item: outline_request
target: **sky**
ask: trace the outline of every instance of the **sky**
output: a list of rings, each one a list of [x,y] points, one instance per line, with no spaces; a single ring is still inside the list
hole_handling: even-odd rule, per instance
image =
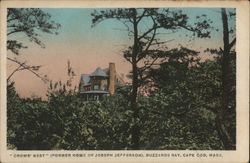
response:
[[[26,37],[20,34],[9,36],[9,39],[15,39],[24,43],[28,48],[20,51],[20,55],[17,56],[10,52],[7,53],[8,57],[16,58],[21,61],[26,61],[27,64],[34,65],[41,65],[40,74],[47,75],[49,79],[55,82],[60,80],[65,82],[67,79],[67,61],[69,60],[76,75],[73,80],[74,85],[79,85],[80,75],[83,74],[91,73],[98,67],[107,68],[110,61],[116,63],[116,71],[120,74],[126,74],[131,70],[131,66],[122,56],[122,51],[126,49],[133,42],[129,38],[124,25],[120,22],[116,20],[106,20],[91,28],[92,22],[91,14],[95,9],[73,8],[43,8],[42,10],[50,14],[51,15],[51,19],[60,24],[61,24],[58,35],[53,35],[41,33],[40,40],[45,44],[45,48],[42,48],[34,43],[28,41]],[[176,33],[171,33],[171,31],[162,30],[161,33],[169,33],[160,35],[161,40],[175,40],[168,43],[168,47],[177,47],[181,45],[193,49],[201,51],[205,48],[219,48],[222,44],[222,25],[220,13],[220,9],[216,8],[182,8],[183,12],[187,14],[189,18],[189,23],[195,23],[197,14],[198,15],[206,14],[213,22],[213,26],[220,31],[212,31],[210,39],[200,39],[196,38],[190,41],[186,34],[191,34],[183,29]],[[15,82],[17,92],[23,97],[45,97],[48,85],[28,71],[19,71],[10,79]],[[18,66],[13,63],[9,62],[7,64],[7,76]],[[140,25],[140,29],[142,30],[151,24],[144,19]],[[230,26],[234,26],[236,21],[229,21]]]

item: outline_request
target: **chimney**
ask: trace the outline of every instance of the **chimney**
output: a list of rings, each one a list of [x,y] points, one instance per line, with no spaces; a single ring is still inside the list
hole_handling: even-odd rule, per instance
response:
[[[125,82],[125,77],[123,72],[121,75],[121,81],[123,85]]]
[[[116,78],[115,63],[109,63],[109,92],[110,94],[114,94],[115,92]]]

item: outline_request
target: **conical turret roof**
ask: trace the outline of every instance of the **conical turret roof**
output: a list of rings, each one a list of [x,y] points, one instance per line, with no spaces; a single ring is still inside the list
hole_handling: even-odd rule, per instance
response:
[[[107,77],[108,76],[107,71],[107,70],[102,69],[99,67],[89,76],[100,76]]]

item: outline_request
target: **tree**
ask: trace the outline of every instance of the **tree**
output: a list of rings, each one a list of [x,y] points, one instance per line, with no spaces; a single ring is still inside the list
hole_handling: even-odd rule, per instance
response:
[[[49,14],[38,8],[9,8],[7,14],[7,37],[8,35],[7,43],[7,50],[11,51],[12,52],[16,55],[20,55],[20,50],[24,48],[28,48],[21,41],[14,36],[15,35],[20,35],[22,34],[32,42],[33,42],[39,45],[43,48],[45,47],[45,46],[40,39],[41,33],[55,34],[59,34],[57,32],[60,27],[60,24],[56,23],[55,22],[51,20],[51,16]],[[31,72],[41,79],[46,81],[46,79],[37,72],[41,66],[30,66],[25,63],[27,62],[21,62],[14,58],[7,57],[8,60],[17,64],[18,66],[9,76],[7,80],[8,82],[12,76],[17,72],[23,70],[27,70]]]
[[[139,113],[140,113],[139,107],[137,107],[137,100],[138,90],[145,78],[143,74],[145,72],[150,68],[159,62],[159,58],[167,54],[167,56],[172,51],[166,51],[166,47],[162,45],[169,41],[162,41],[156,36],[159,34],[159,30],[162,29],[171,30],[172,32],[176,32],[182,28],[192,32],[199,37],[209,37],[211,33],[207,30],[210,28],[209,21],[204,19],[192,25],[188,24],[188,16],[180,11],[173,10],[167,9],[161,9],[151,8],[139,9],[132,8],[128,9],[114,9],[103,11],[98,12],[96,11],[92,13],[93,18],[92,21],[94,26],[104,20],[109,19],[116,19],[122,22],[126,26],[127,30],[133,41],[132,45],[128,49],[124,51],[124,58],[131,64],[132,68],[132,90],[130,102],[131,109],[133,110],[133,122],[134,124],[131,130],[132,138],[132,149],[139,149],[140,145],[140,117]],[[149,28],[141,27],[141,24],[144,19],[148,22]],[[143,63],[143,66],[138,66]]]
[[[196,126],[196,133],[192,136],[192,140],[196,140],[196,137],[200,137],[200,139],[204,139],[204,133],[206,138],[199,146],[197,142],[195,142],[197,149],[202,149],[202,146],[206,144],[207,149],[226,149],[223,146],[223,142],[219,134],[218,129],[217,115],[221,102],[222,95],[221,68],[221,57],[216,57],[215,59],[202,62],[198,60],[191,60],[191,54],[185,54],[181,55],[177,55],[178,57],[173,57],[167,62],[162,63],[158,69],[152,69],[149,74],[152,76],[154,85],[153,86],[157,88],[152,94],[160,93],[162,100],[157,100],[162,105],[153,104],[151,106],[158,105],[152,110],[161,117],[174,116],[178,120],[186,123],[185,128],[187,129]],[[235,96],[231,91],[230,98],[230,104],[231,112],[227,112],[231,116],[225,115],[224,119],[225,127],[230,135],[235,139],[235,113],[233,108],[235,107]],[[231,63],[232,67],[230,72],[234,72],[235,64]],[[235,73],[233,73],[231,77],[235,77]],[[164,106],[160,106],[165,104],[165,108],[160,110]],[[210,143],[205,143],[205,141],[209,141]],[[232,57],[232,61],[235,62],[235,61]],[[198,129],[198,126],[203,128]],[[231,82],[234,79],[230,79]],[[213,142],[216,140],[217,143]]]
[[[195,67],[190,66],[181,59],[181,55],[176,55],[177,58],[170,59],[162,64],[159,69],[152,69],[150,75],[154,80],[154,86],[161,89],[170,96],[172,92],[177,92],[178,96],[173,98],[179,101],[181,106],[187,106],[191,104],[193,109],[197,107],[205,108],[210,111],[212,111],[215,116],[214,122],[212,123],[217,131],[219,137],[224,147],[223,148],[228,150],[235,149],[236,135],[236,97],[236,56],[235,50],[233,47],[236,42],[234,25],[230,27],[229,18],[235,18],[235,12],[233,11],[227,13],[225,9],[221,9],[221,13],[223,38],[223,48],[206,50],[217,55],[212,61],[196,62]],[[175,108],[175,111],[179,112],[178,107],[170,106],[170,108]],[[182,92],[177,91],[181,84],[182,88]],[[192,92],[191,96],[185,92]],[[186,98],[181,99],[182,95]],[[189,73],[185,75],[188,69]],[[191,52],[187,55],[191,56]],[[174,85],[175,89],[172,89]]]
[[[230,94],[235,91],[232,86],[236,87],[234,81],[232,84],[231,75],[231,62],[233,53],[231,51],[232,47],[235,45],[236,41],[236,37],[232,38],[232,39],[231,43],[229,40],[230,38],[230,34],[228,22],[228,18],[227,13],[225,8],[221,8],[221,15],[223,27],[223,46],[224,46],[222,50],[222,67],[221,71],[222,91],[221,105],[218,109],[216,122],[219,135],[224,145],[225,149],[235,149],[235,146],[231,137],[225,126],[225,118],[227,114],[227,112],[231,112],[229,111],[236,108],[230,106]],[[232,14],[235,15],[235,13]]]

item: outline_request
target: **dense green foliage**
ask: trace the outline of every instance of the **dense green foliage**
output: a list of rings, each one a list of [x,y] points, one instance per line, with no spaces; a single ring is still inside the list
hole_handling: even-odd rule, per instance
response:
[[[199,62],[195,54],[191,60],[184,59],[188,56],[183,54],[171,59],[164,63],[157,69],[152,69],[149,73],[154,82],[149,86],[156,88],[147,96],[139,96],[138,101],[138,107],[140,107],[140,119],[136,122],[132,117],[133,112],[129,104],[131,86],[122,87],[117,90],[117,94],[105,97],[100,101],[84,102],[81,97],[76,91],[68,90],[63,85],[56,90],[52,87],[48,92],[48,101],[44,101],[38,98],[30,99],[21,99],[15,91],[14,84],[8,85],[8,145],[10,149],[65,149],[69,150],[82,149],[94,149],[98,150],[105,149],[131,149],[131,129],[134,123],[137,123],[141,130],[140,143],[140,149],[165,149],[169,150],[178,149],[224,149],[215,127],[216,106],[218,108],[221,95],[220,64],[220,56],[213,61]],[[234,107],[234,111],[227,114],[227,127],[235,141],[235,58],[232,64],[232,86],[231,107]]]

